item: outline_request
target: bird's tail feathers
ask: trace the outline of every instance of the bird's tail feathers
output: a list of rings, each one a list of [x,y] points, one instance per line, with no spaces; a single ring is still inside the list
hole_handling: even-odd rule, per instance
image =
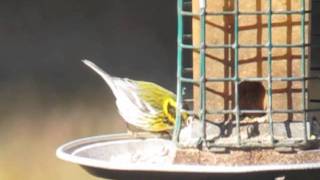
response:
[[[117,92],[117,91],[114,84],[112,79],[113,77],[111,76],[106,72],[91,61],[86,59],[85,59],[81,61],[83,62],[83,63],[89,67],[94,71],[101,77],[103,78],[103,79],[109,86],[114,93]]]

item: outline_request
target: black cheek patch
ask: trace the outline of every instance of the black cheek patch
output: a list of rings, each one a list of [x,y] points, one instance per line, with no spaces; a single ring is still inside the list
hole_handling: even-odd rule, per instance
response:
[[[169,104],[168,105],[168,113],[174,118],[176,114],[176,110],[175,107],[174,107]]]

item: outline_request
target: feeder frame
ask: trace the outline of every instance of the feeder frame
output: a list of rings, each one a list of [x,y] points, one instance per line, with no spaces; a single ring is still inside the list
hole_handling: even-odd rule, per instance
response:
[[[207,0],[199,0],[199,13],[195,13],[191,11],[192,0],[177,0],[177,12],[178,16],[177,23],[178,23],[177,30],[177,101],[176,122],[173,139],[178,143],[181,126],[181,113],[183,105],[187,100],[184,96],[184,90],[186,84],[199,85],[199,112],[197,113],[191,110],[186,112],[192,115],[197,115],[202,125],[202,142],[207,143],[206,136],[206,115],[211,114],[233,114],[235,117],[235,125],[237,138],[236,143],[227,144],[220,144],[210,143],[216,147],[234,147],[239,148],[262,147],[299,147],[308,145],[311,141],[315,141],[311,137],[312,133],[310,129],[311,122],[307,112],[318,112],[320,109],[311,109],[307,107],[308,95],[306,89],[306,82],[312,80],[319,80],[319,77],[311,77],[307,75],[306,66],[306,47],[311,47],[310,43],[306,43],[305,32],[305,28],[306,14],[310,14],[312,10],[306,10],[305,4],[305,0],[300,0],[301,10],[272,11],[272,0],[267,0],[269,8],[265,11],[245,12],[239,12],[239,0],[233,0],[234,8],[232,11],[213,12],[207,12]],[[276,77],[272,76],[272,48],[300,48],[301,54],[300,65],[301,77]],[[239,78],[239,48],[263,48],[267,49],[267,77],[253,77]],[[269,143],[262,142],[256,143],[249,143],[242,139],[240,133],[240,116],[245,113],[258,114],[265,113],[268,119],[270,140]],[[239,15],[246,15],[267,16],[267,44],[239,44]],[[273,34],[272,29],[273,26],[272,21],[272,15],[301,15],[300,30],[300,43],[284,44],[273,44],[272,39]],[[277,81],[292,82],[297,81],[302,83],[301,92],[302,101],[300,109],[274,109],[272,106],[272,84]],[[206,77],[206,49],[218,49],[232,48],[234,55],[234,75],[231,77]],[[206,16],[226,16],[234,17],[234,41],[230,44],[211,44],[206,42]],[[234,100],[235,104],[233,109],[225,109],[221,110],[211,109],[207,109],[206,104],[206,82],[230,82],[234,83]],[[301,113],[303,117],[302,121],[303,127],[303,137],[295,139],[276,141],[274,135],[274,122],[272,115],[279,113]],[[244,81],[251,82],[267,82],[267,106],[265,110],[255,109],[240,109],[239,102],[239,84]],[[184,72],[193,69],[189,67],[184,67],[184,50],[199,51],[199,63],[200,74],[199,79],[185,77]],[[186,34],[184,24],[185,18],[192,18],[194,17],[199,18],[200,28],[200,41],[198,46],[191,44],[184,41],[192,38],[192,34]]]

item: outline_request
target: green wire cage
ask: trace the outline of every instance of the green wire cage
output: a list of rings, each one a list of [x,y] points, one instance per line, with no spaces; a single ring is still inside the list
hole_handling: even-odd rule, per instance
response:
[[[177,121],[173,139],[178,142],[181,128],[181,119],[180,114],[185,103],[191,102],[191,110],[187,111],[201,121],[201,147],[236,148],[252,148],[307,147],[318,142],[317,136],[319,131],[317,117],[320,109],[314,104],[318,100],[311,98],[318,90],[314,88],[319,81],[317,74],[312,72],[317,67],[313,66],[311,50],[312,46],[310,42],[311,36],[311,5],[314,1],[302,0],[293,1],[289,0],[281,1],[264,0],[258,1],[236,0],[178,0],[178,22],[177,81],[177,112],[176,117]],[[257,138],[242,137],[243,120],[247,117],[252,118],[266,117],[264,122],[253,122],[258,134],[263,130],[266,131],[267,137],[262,138],[257,134]],[[219,138],[226,139],[233,134],[233,140],[207,140],[206,122],[216,122],[222,130]],[[282,57],[277,55],[281,50],[287,53]],[[223,133],[230,126],[233,133]],[[282,138],[277,132],[283,127]],[[255,57],[250,59],[250,52],[255,52]],[[284,82],[285,88],[276,89]],[[292,131],[299,131],[296,135],[292,135]],[[278,95],[281,90],[286,96]],[[193,67],[189,66],[192,59]],[[250,18],[254,23],[250,25]],[[218,58],[220,51],[222,55]],[[187,97],[191,94],[192,98]]]

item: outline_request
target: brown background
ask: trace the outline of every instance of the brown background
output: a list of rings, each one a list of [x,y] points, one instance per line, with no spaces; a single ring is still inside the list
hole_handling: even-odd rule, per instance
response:
[[[0,144],[0,180],[15,180],[24,179],[28,180],[89,179],[95,179],[77,166],[57,159],[54,152],[58,146],[68,141],[83,137],[104,134],[126,132],[124,124],[117,112],[111,92],[100,78],[79,61],[84,58],[90,59],[106,70],[111,74],[136,79],[153,81],[174,91],[176,80],[176,1],[124,0],[34,0],[27,1],[16,0],[0,0]]]

